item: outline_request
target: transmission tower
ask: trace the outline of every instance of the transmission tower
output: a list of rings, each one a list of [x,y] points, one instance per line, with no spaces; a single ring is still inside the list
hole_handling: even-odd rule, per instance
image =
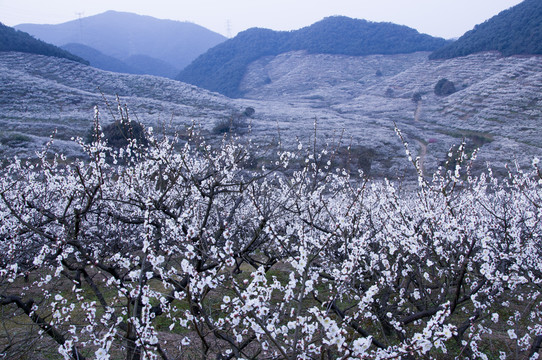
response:
[[[232,36],[231,26],[231,22],[229,18],[226,22],[226,36],[229,38],[233,37]]]
[[[78,17],[79,27],[79,42],[82,43],[83,43],[83,36],[82,21],[82,17],[84,14],[84,12],[77,12],[75,13]]]

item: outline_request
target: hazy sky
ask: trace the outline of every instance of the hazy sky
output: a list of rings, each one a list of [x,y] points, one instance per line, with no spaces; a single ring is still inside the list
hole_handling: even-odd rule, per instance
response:
[[[458,37],[478,24],[503,10],[520,3],[522,0],[190,0],[149,0],[143,1],[133,0],[0,0],[0,22],[10,26],[25,23],[55,24],[75,19],[80,15],[84,17],[93,15],[109,10],[125,11],[160,18],[193,22],[225,35],[233,36],[238,32],[251,27],[262,27],[277,30],[293,30],[309,25],[327,16],[341,15],[373,21],[385,21],[410,26],[423,33],[447,38]]]

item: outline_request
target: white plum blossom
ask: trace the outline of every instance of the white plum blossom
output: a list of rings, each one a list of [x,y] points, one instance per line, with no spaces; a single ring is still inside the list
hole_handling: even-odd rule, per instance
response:
[[[330,358],[361,359],[396,359],[408,354],[415,358],[461,357],[489,358],[487,340],[504,341],[494,334],[505,333],[509,336],[500,358],[526,355],[542,332],[541,277],[542,187],[537,158],[529,170],[507,169],[505,178],[499,178],[492,169],[477,174],[470,166],[464,144],[450,154],[457,158],[428,178],[422,174],[418,161],[412,161],[418,176],[418,185],[366,179],[341,168],[332,169],[333,145],[320,151],[299,141],[296,152],[284,150],[270,152],[232,136],[210,143],[193,127],[174,139],[150,134],[146,146],[133,142],[121,149],[112,148],[100,136],[91,144],[79,143],[88,157],[74,160],[57,155],[41,153],[36,161],[15,160],[7,163],[0,178],[0,262],[0,298],[2,306],[35,325],[14,331],[15,336],[27,336],[30,344],[45,336],[64,359],[86,356],[105,359],[132,354],[147,359],[227,356],[239,358],[311,359],[327,353]],[[121,117],[128,117],[128,108],[120,106]],[[406,155],[413,157],[404,140]],[[99,111],[94,126],[99,129]]]

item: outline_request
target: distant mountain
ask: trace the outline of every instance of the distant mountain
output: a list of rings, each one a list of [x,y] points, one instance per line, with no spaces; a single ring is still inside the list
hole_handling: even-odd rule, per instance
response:
[[[164,77],[170,78],[174,78],[179,72],[178,68],[173,66],[169,63],[159,59],[144,55],[133,55],[125,59],[124,61],[130,68],[135,69],[134,73],[141,74],[151,74]]]
[[[84,59],[89,61],[90,65],[99,69],[121,73],[138,74],[150,74],[169,78],[173,78],[178,74],[179,69],[164,61],[144,55],[133,55],[122,61],[111,56],[106,55],[99,51],[86,45],[74,43],[70,43],[60,47]]]
[[[143,16],[129,13],[109,11],[98,15],[83,18],[56,25],[21,24],[15,27],[20,30],[25,31],[42,40],[61,46],[72,43],[77,43],[89,46],[107,55],[123,61],[134,55],[143,55],[167,63],[169,68],[175,68],[178,72],[198,56],[210,48],[224,41],[225,37],[193,23],[158,19],[148,16]],[[150,74],[163,76],[163,69],[162,73],[150,72]]]
[[[542,54],[542,1],[538,0],[526,0],[521,3],[509,9],[502,12],[483,23],[478,25],[472,30],[466,33],[456,41],[436,51],[430,55],[430,59],[443,59],[469,55],[474,53],[486,51],[498,51],[507,56],[518,54]]]
[[[239,97],[243,95],[239,85],[249,63],[265,56],[274,55],[297,50],[305,50],[311,53],[352,55],[390,54],[409,53],[421,51],[432,51],[447,44],[446,40],[419,33],[411,28],[389,23],[377,23],[340,16],[326,18],[310,26],[296,31],[286,32],[279,32],[266,29],[254,28],[240,33],[234,38],[226,41],[209,50],[184,69],[176,79],[233,97]]]
[[[64,58],[81,63],[88,64],[88,62],[83,59],[55,46],[36,39],[30,35],[24,32],[15,30],[15,29],[4,25],[0,23],[0,51],[16,51]]]
[[[99,51],[86,45],[75,43],[71,43],[60,47],[61,48],[84,59],[88,61],[90,65],[96,68],[104,70],[122,73],[138,74],[139,72],[124,62],[113,57],[106,55]]]

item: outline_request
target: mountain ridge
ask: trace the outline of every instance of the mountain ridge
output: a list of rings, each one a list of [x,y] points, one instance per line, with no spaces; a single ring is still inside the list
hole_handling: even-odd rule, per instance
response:
[[[355,55],[387,54],[408,53],[419,51],[431,51],[446,44],[446,40],[432,37],[405,26],[388,23],[378,23],[341,16],[332,16],[304,28],[288,32],[257,28],[249,29],[240,33],[235,37],[208,50],[180,72],[176,79],[190,83],[232,97],[240,97],[244,94],[239,88],[243,76],[249,63],[264,56],[276,55],[290,51],[305,50],[311,53]]]
[[[13,28],[0,23],[0,51],[16,51],[49,56],[52,56],[60,58],[64,58],[88,65],[88,61],[56,46],[37,39],[25,32],[17,30]]]
[[[499,51],[503,56],[518,55],[529,55],[542,54],[542,1],[538,0],[526,0],[515,6],[503,11],[484,22],[475,26],[474,29],[467,32],[456,41],[435,51],[430,55],[430,59],[446,59],[473,54],[473,53],[489,51]]]
[[[129,73],[134,74],[138,73],[136,69],[131,68],[128,64],[116,58],[106,55],[99,51],[91,47],[78,43],[69,43],[61,46],[61,48],[74,54],[88,61],[90,66],[104,70],[122,73]]]
[[[55,25],[41,24],[21,24],[16,26],[17,29],[25,31],[43,40],[59,46],[63,46],[70,43],[78,43],[95,49],[108,56],[124,61],[131,56],[142,55],[162,61],[179,71],[199,55],[208,49],[224,41],[225,37],[194,23],[159,19],[153,17],[124,12],[108,11],[103,13]]]

